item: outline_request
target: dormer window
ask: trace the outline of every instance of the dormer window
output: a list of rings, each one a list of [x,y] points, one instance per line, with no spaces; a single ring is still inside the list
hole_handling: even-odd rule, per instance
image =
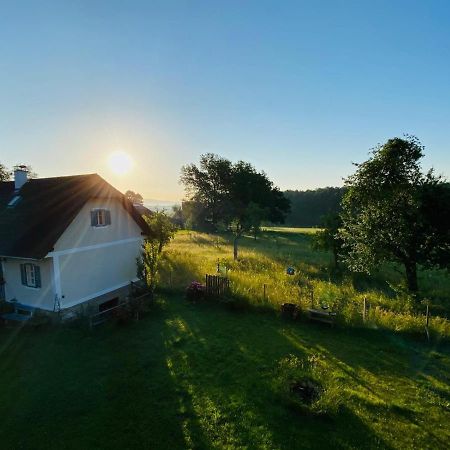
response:
[[[96,209],[91,211],[91,226],[96,227],[104,227],[110,225],[111,225],[111,215],[109,210],[105,209]]]

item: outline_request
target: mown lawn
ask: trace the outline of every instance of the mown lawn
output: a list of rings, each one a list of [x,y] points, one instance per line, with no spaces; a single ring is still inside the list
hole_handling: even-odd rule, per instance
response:
[[[180,295],[161,296],[151,314],[140,321],[121,326],[111,323],[92,332],[78,328],[55,328],[40,330],[0,329],[0,448],[5,449],[40,449],[141,448],[164,449],[207,448],[416,448],[447,448],[450,441],[450,347],[444,343],[431,345],[407,339],[389,332],[324,327],[304,322],[285,322],[275,315],[243,311],[230,311],[220,304],[187,304]],[[337,384],[343,402],[336,412],[319,416],[302,412],[287,401],[277,381],[280,361],[290,355],[305,358],[312,355],[320,355]]]

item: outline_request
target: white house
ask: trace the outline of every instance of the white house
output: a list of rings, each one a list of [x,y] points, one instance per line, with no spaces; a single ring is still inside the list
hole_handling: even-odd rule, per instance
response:
[[[111,305],[125,295],[130,282],[136,280],[136,262],[144,236],[148,231],[146,223],[130,201],[97,174],[27,180],[26,170],[15,170],[15,181],[0,183],[0,295],[8,301],[17,301],[22,304],[49,311],[70,308],[88,301],[101,305]]]

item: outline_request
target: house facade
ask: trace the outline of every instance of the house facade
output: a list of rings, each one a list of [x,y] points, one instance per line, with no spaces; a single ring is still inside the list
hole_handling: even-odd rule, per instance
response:
[[[0,196],[0,257],[4,299],[48,311],[69,309],[88,302],[105,303],[119,300],[126,295],[131,281],[136,281],[136,262],[144,236],[148,230],[145,222],[130,202],[97,174],[32,180],[24,180],[22,174],[15,174],[15,182],[1,183]]]

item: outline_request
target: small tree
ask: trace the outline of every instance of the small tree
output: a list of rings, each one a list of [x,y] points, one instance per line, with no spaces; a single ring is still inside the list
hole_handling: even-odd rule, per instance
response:
[[[169,243],[172,238],[173,238],[177,228],[172,222],[165,212],[161,211],[156,211],[150,216],[144,216],[144,220],[146,221],[148,226],[150,230],[150,234],[153,236],[152,241],[155,241],[157,244],[157,250],[159,255],[162,251],[164,246]]]
[[[163,212],[156,212],[150,216],[143,216],[149,228],[149,234],[144,241],[142,245],[141,254],[137,261],[137,277],[142,280],[149,289],[152,295],[153,295],[157,282],[160,258],[164,246],[167,245],[174,236],[176,229],[167,215]]]
[[[9,181],[10,177],[10,171],[4,165],[0,163],[0,182]]]
[[[333,264],[335,269],[338,269],[343,249],[342,247],[343,243],[341,236],[339,235],[339,231],[342,226],[342,219],[338,213],[326,215],[323,220],[322,227],[323,229],[319,231],[314,235],[313,242],[313,249],[320,250],[331,251],[333,256]]]
[[[143,204],[143,199],[142,195],[131,190],[127,190],[124,195],[128,199],[134,204],[144,205]]]
[[[159,245],[157,240],[153,239],[145,239],[141,248],[141,256],[137,260],[137,277],[148,287],[151,294],[153,296],[155,288],[157,284],[157,280],[159,264],[160,253],[158,250]]]

